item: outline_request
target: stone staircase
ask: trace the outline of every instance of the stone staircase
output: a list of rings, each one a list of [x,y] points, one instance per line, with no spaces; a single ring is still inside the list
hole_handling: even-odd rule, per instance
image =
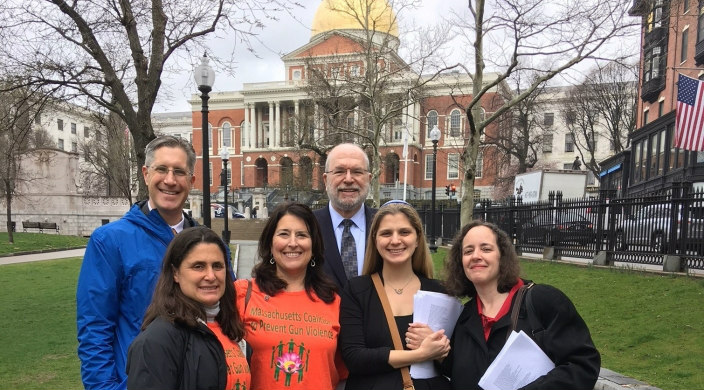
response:
[[[250,240],[258,241],[267,219],[230,219],[228,222],[228,229],[230,232],[231,241]],[[224,225],[224,218],[211,218],[211,228],[219,235],[221,235]],[[202,225],[202,219],[198,221]]]

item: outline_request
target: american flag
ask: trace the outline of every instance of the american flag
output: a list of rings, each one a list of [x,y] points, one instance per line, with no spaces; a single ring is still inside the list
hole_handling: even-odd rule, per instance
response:
[[[704,151],[704,87],[703,82],[680,74],[678,80],[678,93],[677,97],[675,147],[695,151]]]

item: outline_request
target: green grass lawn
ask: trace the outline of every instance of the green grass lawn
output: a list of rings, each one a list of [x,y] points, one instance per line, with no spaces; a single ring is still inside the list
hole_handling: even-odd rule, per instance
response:
[[[704,360],[704,280],[686,277],[661,276],[619,269],[603,269],[546,262],[522,261],[522,268],[526,278],[558,287],[570,297],[589,326],[596,344],[602,355],[602,366],[664,389],[704,389],[704,374],[700,365]],[[75,303],[75,287],[81,258],[58,260],[0,266],[0,387],[16,389],[72,389],[81,388],[78,360],[76,356]],[[434,258],[437,265],[441,264],[444,254],[442,250]]]
[[[83,237],[52,234],[15,232],[13,235],[14,241],[11,245],[8,241],[8,232],[0,232],[0,255],[32,251],[58,249],[71,248],[83,246],[87,244],[88,239]]]

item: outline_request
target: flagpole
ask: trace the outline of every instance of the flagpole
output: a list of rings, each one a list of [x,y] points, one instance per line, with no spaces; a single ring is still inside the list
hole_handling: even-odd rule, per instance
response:
[[[408,157],[408,126],[406,123],[405,128],[403,141],[404,141],[403,151],[404,163],[404,176],[403,197],[403,201],[406,201],[407,187],[407,179]]]

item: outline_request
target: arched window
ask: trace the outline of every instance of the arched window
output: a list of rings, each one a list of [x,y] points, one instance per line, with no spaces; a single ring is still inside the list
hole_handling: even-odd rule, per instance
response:
[[[293,164],[292,160],[288,157],[283,157],[280,161],[281,166],[280,183],[281,188],[288,188],[293,186]]]
[[[435,110],[431,110],[427,115],[427,124],[428,132],[434,128],[438,123],[438,114]]]
[[[460,135],[461,123],[461,115],[460,110],[456,109],[451,112],[450,117],[450,131],[449,135],[452,137],[457,137]]]
[[[230,147],[232,146],[231,137],[231,126],[229,122],[226,122],[222,124],[221,130],[222,134],[221,133],[222,145],[224,147]]]

